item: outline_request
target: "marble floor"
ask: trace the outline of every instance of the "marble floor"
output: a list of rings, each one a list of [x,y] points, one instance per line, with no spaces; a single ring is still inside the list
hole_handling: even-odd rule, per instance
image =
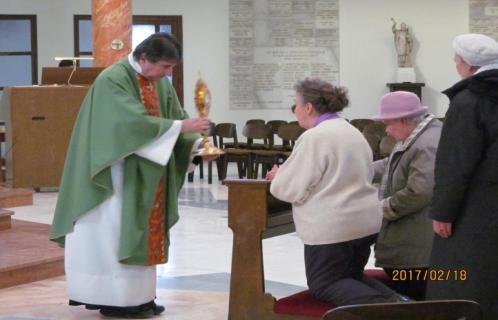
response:
[[[229,282],[231,262],[232,233],[227,224],[227,188],[219,183],[215,176],[212,184],[208,184],[206,176],[202,181],[195,172],[194,182],[186,182],[179,199],[180,220],[173,228],[171,234],[172,243],[169,262],[158,267],[157,288],[157,302],[165,306],[166,310],[158,319],[227,319]],[[62,276],[0,290],[0,320],[63,319],[98,319],[102,318],[97,311],[86,310],[82,307],[69,307],[65,295],[65,278]],[[303,246],[297,235],[294,233],[263,240],[266,291],[278,298],[297,292],[306,287],[306,282],[304,270]],[[16,219],[51,224],[57,192],[41,192],[34,195],[34,205],[14,208]],[[235,178],[234,172],[229,172],[229,177]],[[373,262],[371,258],[368,267],[373,267]]]

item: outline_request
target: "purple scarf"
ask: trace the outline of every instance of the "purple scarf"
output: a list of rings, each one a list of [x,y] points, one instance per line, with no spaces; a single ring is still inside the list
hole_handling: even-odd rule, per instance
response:
[[[327,113],[321,114],[316,120],[314,126],[315,127],[322,122],[328,120],[335,119],[339,117],[337,113],[329,112]]]

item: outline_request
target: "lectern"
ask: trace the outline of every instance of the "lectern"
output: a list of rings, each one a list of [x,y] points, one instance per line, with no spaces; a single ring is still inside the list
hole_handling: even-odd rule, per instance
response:
[[[75,120],[77,116],[82,102],[90,86],[30,86],[28,87],[15,87],[5,88],[0,105],[0,118],[6,122],[6,184],[13,187],[28,187],[32,188],[53,187],[59,187],[67,149]]]

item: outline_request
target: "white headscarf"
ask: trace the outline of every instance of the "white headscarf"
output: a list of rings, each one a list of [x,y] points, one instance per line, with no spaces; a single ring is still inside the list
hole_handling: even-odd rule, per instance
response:
[[[453,42],[453,46],[456,54],[462,58],[465,62],[471,66],[484,66],[498,63],[498,43],[491,37],[481,34],[463,34],[456,37]]]

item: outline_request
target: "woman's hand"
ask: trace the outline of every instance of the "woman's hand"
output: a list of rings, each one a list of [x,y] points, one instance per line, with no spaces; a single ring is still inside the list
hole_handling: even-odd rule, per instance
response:
[[[196,133],[207,134],[209,130],[210,126],[210,119],[197,117],[198,118],[189,118],[182,121],[182,127],[181,132],[184,133]]]
[[[435,220],[433,220],[433,229],[436,234],[443,238],[448,238],[451,236],[452,232],[452,223],[446,222],[442,222]]]
[[[277,165],[273,165],[272,169],[271,170],[267,172],[265,179],[269,181],[272,181],[274,178],[279,168]]]

